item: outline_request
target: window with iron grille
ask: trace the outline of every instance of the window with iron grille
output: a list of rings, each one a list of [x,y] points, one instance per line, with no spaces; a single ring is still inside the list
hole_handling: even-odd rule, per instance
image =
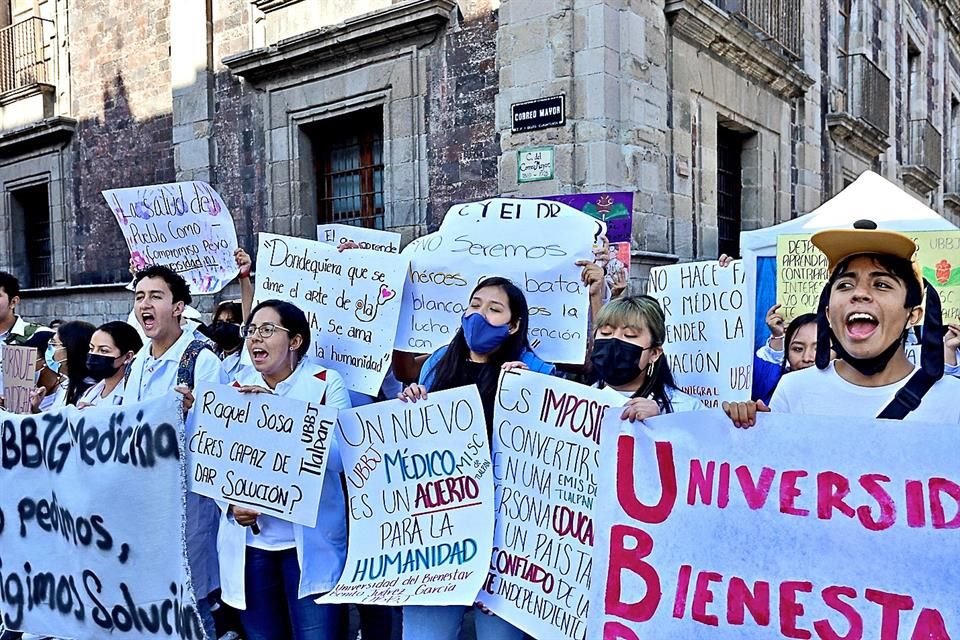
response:
[[[735,257],[740,256],[740,234],[742,226],[742,168],[743,134],[718,125],[717,134],[717,199],[718,247],[719,253]]]
[[[384,174],[382,109],[372,109],[332,119],[314,128],[309,133],[314,145],[318,201],[318,217],[321,224],[336,223],[384,229],[383,176]]]
[[[48,189],[48,185],[44,183],[11,191],[11,200],[15,238],[21,242],[14,242],[14,256],[17,266],[16,271],[27,288],[49,287],[53,285],[52,260],[52,245]]]

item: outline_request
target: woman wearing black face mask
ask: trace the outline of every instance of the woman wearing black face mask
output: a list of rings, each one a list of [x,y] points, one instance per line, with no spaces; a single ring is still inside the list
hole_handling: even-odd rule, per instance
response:
[[[680,391],[675,384],[663,354],[662,347],[666,332],[663,312],[656,300],[647,296],[617,298],[605,305],[596,316],[595,323],[596,329],[591,360],[592,369],[601,386],[607,386],[631,398],[623,408],[622,420],[642,420],[662,414],[705,409],[701,401]]]
[[[214,319],[207,332],[216,345],[218,354],[222,361],[222,368],[229,379],[234,379],[242,367],[241,360],[243,340],[240,334],[240,328],[243,323],[243,315],[241,303],[236,301],[222,301],[216,308],[213,315]]]
[[[121,403],[125,376],[127,367],[142,347],[142,341],[137,330],[122,320],[103,324],[95,331],[90,339],[90,348],[86,361],[88,376],[98,381],[84,393],[76,405],[81,409],[96,405],[117,405]]]

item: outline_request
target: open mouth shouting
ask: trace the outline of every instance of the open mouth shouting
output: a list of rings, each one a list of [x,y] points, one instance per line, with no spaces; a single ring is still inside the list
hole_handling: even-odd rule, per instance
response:
[[[269,354],[266,350],[261,347],[253,347],[250,351],[251,357],[255,365],[258,364],[262,364],[266,362],[269,356]]]
[[[142,311],[140,314],[140,321],[145,333],[149,334],[156,328],[157,324],[156,317],[152,311]]]
[[[879,327],[879,320],[872,313],[861,311],[857,311],[847,314],[845,321],[845,330],[848,338],[854,341],[864,341],[868,339],[876,333]]]

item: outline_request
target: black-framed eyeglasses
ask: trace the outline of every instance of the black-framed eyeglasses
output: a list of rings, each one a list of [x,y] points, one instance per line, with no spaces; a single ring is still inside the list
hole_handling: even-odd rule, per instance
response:
[[[249,324],[241,327],[241,336],[245,339],[249,339],[258,333],[262,339],[268,339],[274,335],[277,330],[283,331],[289,333],[289,330],[281,326],[271,322],[267,322],[260,325]]]

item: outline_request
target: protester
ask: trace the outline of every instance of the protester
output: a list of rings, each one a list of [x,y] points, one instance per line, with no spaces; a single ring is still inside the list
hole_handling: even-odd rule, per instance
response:
[[[207,331],[209,337],[215,344],[217,353],[222,361],[222,368],[227,379],[234,379],[242,365],[241,361],[243,342],[241,330],[244,321],[241,302],[233,300],[220,302],[213,312],[213,320]]]
[[[87,358],[87,369],[90,377],[98,382],[89,388],[77,404],[80,409],[97,405],[118,405],[122,403],[124,387],[123,383],[128,368],[136,355],[144,345],[139,334],[132,326],[122,321],[112,321],[102,325],[95,331],[90,340],[90,349]]]
[[[795,317],[779,336],[774,333],[768,343],[759,349],[754,357],[753,372],[752,399],[769,403],[773,392],[783,375],[792,371],[798,371],[814,365],[815,361],[817,341],[817,314],[809,313]],[[768,355],[762,355],[761,352],[778,355],[776,363],[771,362]],[[776,337],[780,350],[773,349],[770,344]],[[771,312],[775,312],[779,304],[771,308]]]
[[[773,395],[769,409],[763,402],[722,403],[735,426],[748,427],[755,425],[757,410],[840,417],[861,416],[960,424],[960,381],[943,375],[943,333],[939,298],[934,288],[925,283],[912,259],[917,245],[904,234],[878,230],[871,221],[859,221],[853,229],[820,231],[812,236],[812,243],[826,255],[831,275],[823,291],[818,310],[818,345],[815,366],[783,378]],[[920,367],[913,367],[903,349],[908,329],[924,317]],[[837,359],[831,359],[831,346],[836,350]]]
[[[16,315],[17,308],[20,303],[20,288],[18,279],[9,273],[0,271],[0,379],[2,379],[3,346],[6,344],[23,345],[31,338],[36,331],[42,329],[50,331],[50,329],[34,323],[25,322],[22,318]]]
[[[555,372],[555,367],[536,356],[528,341],[528,306],[522,291],[507,278],[491,277],[481,281],[471,294],[468,307],[461,320],[461,327],[448,345],[436,350],[422,366],[419,383],[410,385],[398,396],[402,401],[415,401],[428,398],[428,393],[473,384],[477,385],[483,407],[489,436],[492,426],[494,403],[501,369],[521,368],[551,375]],[[464,614],[463,607],[408,606],[403,608],[403,640],[455,640],[459,636]],[[523,632],[496,616],[485,613],[474,617],[477,640],[511,640],[524,638]]]
[[[248,640],[305,640],[309,638],[340,638],[343,631],[345,609],[341,606],[315,604],[314,598],[334,587],[344,569],[347,540],[346,501],[341,476],[343,470],[335,431],[331,431],[328,452],[329,460],[323,480],[317,526],[306,527],[281,520],[238,505],[230,505],[221,518],[218,539],[223,602],[241,610],[241,617]],[[350,409],[350,400],[342,377],[336,372],[305,360],[310,344],[310,328],[305,314],[293,304],[278,300],[267,300],[257,305],[243,331],[254,369],[244,369],[234,381],[243,393],[270,393],[307,402],[317,402],[340,409]]]
[[[58,318],[50,321],[48,325],[49,328],[55,330],[61,326],[63,323],[64,325],[64,320]]]
[[[122,404],[130,404],[162,396],[174,389],[183,394],[193,387],[195,382],[220,383],[223,379],[219,360],[205,341],[195,339],[193,333],[182,328],[181,319],[185,308],[192,301],[188,283],[178,274],[165,266],[150,266],[136,274],[134,314],[147,340],[128,369],[125,387],[122,393]],[[187,549],[192,581],[200,615],[208,636],[216,637],[208,595],[219,586],[215,539],[220,512],[213,501],[192,492],[187,493]]]
[[[58,377],[58,383],[52,390],[45,386],[38,386],[31,395],[31,405],[34,413],[47,410],[54,410],[67,405],[75,405],[86,390],[93,384],[93,380],[89,378],[86,363],[91,337],[95,330],[94,325],[81,321],[70,321],[61,325],[50,339],[46,349],[44,358],[46,367]],[[45,406],[43,402],[49,392],[53,394],[53,400]]]
[[[700,400],[684,393],[676,385],[663,353],[666,332],[664,312],[655,298],[644,296],[618,297],[603,306],[594,322],[596,327],[590,360],[592,368],[600,386],[607,386],[630,398],[624,406],[621,418],[630,421],[642,420],[662,414],[705,409]]]

